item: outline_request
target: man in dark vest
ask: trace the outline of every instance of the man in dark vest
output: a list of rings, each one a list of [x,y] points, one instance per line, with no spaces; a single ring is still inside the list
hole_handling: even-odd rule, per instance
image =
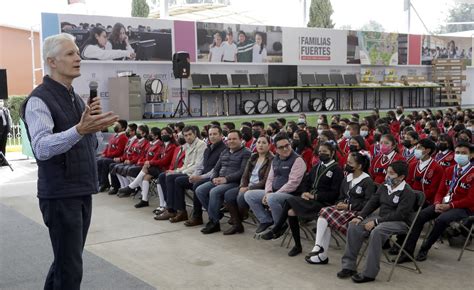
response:
[[[259,221],[259,225],[256,230],[256,234],[261,234],[271,226],[274,221],[278,221],[282,213],[282,206],[287,199],[299,192],[299,187],[306,171],[306,166],[304,160],[292,150],[291,144],[286,133],[278,133],[274,140],[276,147],[276,151],[277,155],[273,158],[271,168],[265,186],[265,190],[250,190],[245,193],[244,197],[247,202]],[[266,210],[264,206],[268,206],[270,211]]]
[[[43,45],[44,62],[49,74],[44,77],[43,83],[36,88],[24,102],[21,109],[21,116],[25,123],[28,135],[38,166],[38,180],[37,185],[39,204],[45,224],[48,228],[54,255],[54,259],[47,276],[44,289],[80,289],[82,277],[82,254],[91,218],[92,202],[91,195],[98,192],[98,179],[95,152],[97,145],[96,133],[118,121],[118,116],[110,112],[102,114],[99,97],[94,98],[87,107],[74,91],[71,82],[81,75],[79,50],[70,34],[60,34],[46,38]]]

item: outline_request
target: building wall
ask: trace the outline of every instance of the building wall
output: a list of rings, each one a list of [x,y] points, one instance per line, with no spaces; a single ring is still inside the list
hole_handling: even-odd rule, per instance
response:
[[[0,68],[7,68],[8,91],[9,95],[27,95],[32,91],[33,87],[32,57],[30,36],[30,32],[31,31],[12,27],[0,26]],[[38,32],[34,32],[35,56],[35,67],[41,67],[40,52],[40,40]],[[42,75],[42,71],[38,71],[35,73],[36,79],[36,84],[41,83]]]

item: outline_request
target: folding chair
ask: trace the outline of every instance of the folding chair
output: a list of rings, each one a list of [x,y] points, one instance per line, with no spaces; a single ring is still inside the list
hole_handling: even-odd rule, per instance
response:
[[[471,223],[470,229],[462,222],[459,224],[464,230],[468,232],[465,242],[462,248],[458,258],[458,261],[460,261],[465,250],[472,251],[474,251],[474,249],[467,248],[467,246],[473,234],[474,228],[474,214],[466,219],[463,220],[467,222],[467,223]]]
[[[386,259],[386,263],[391,265],[391,270],[387,282],[389,282],[394,272],[396,266],[409,270],[416,272],[420,275],[422,273],[414,257],[410,254],[404,249],[407,241],[406,237],[401,245],[396,242],[392,240],[394,246],[398,247],[399,252],[393,262],[389,255],[384,250],[383,253]],[[408,237],[411,233],[415,223],[421,211],[425,201],[425,197],[423,191],[413,191],[416,195],[416,201],[414,207],[415,212],[411,223],[407,232],[403,233],[398,232],[392,234],[391,238],[399,234],[404,234]],[[415,268],[409,267],[398,263],[400,257],[403,252],[414,264]],[[361,262],[369,245],[367,240],[357,263],[357,268]]]
[[[315,220],[306,221],[308,220],[299,219],[300,231],[301,233],[302,231],[306,239],[315,242],[315,231],[312,231],[308,224]],[[288,239],[286,246],[288,249],[291,242],[292,238],[290,227],[286,230],[280,245],[281,247],[286,243],[284,242]]]

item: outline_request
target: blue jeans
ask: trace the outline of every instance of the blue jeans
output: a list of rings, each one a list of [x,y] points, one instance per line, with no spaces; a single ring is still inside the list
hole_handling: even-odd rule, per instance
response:
[[[219,222],[220,218],[220,209],[222,206],[224,199],[224,195],[226,191],[234,187],[238,187],[239,183],[231,183],[227,184],[215,185],[210,181],[209,181],[196,188],[195,192],[204,207],[208,210],[209,220],[215,223]]]
[[[239,193],[240,187],[236,187],[230,189],[225,192],[224,198],[224,202],[227,204],[236,206],[241,209],[248,209],[249,207],[247,203],[244,198],[245,193]]]
[[[280,219],[282,212],[282,208],[285,201],[293,195],[287,193],[279,192],[272,193],[268,196],[267,201],[271,214],[265,208],[263,204],[262,205],[262,200],[265,194],[265,190],[250,190],[245,193],[244,197],[260,223],[269,223],[276,222]]]

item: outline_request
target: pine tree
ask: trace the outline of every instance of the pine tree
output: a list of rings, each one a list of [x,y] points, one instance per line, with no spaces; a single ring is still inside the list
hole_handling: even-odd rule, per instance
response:
[[[134,17],[148,17],[149,13],[149,7],[145,0],[133,0],[132,3],[132,7],[131,16]]]
[[[331,19],[333,12],[332,6],[330,0],[312,0],[310,8],[310,20],[307,25],[309,27],[332,28],[334,28],[334,24]]]

